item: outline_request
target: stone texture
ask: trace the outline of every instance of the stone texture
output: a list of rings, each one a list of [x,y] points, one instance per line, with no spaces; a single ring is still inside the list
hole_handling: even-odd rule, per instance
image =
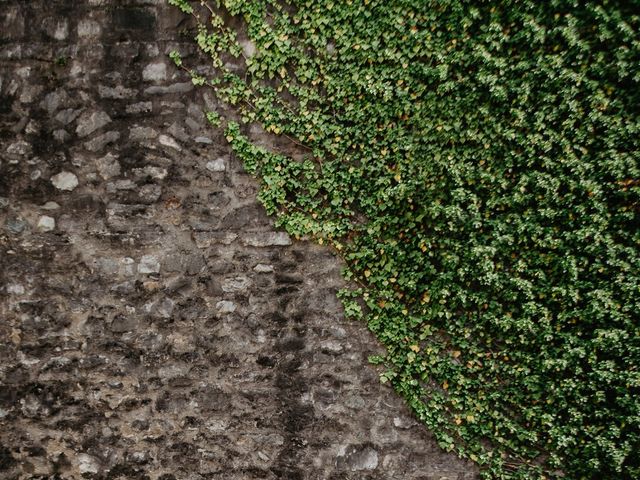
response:
[[[70,172],[64,171],[55,175],[51,178],[51,182],[57,189],[65,191],[73,191],[79,184],[77,176]]]
[[[42,231],[51,231],[51,230],[55,229],[55,220],[53,217],[47,216],[41,216],[38,220],[37,227]]]
[[[95,112],[87,112],[81,115],[78,121],[78,125],[76,131],[77,135],[82,138],[87,136],[110,123],[111,123],[111,119],[107,113],[103,111],[99,111]]]
[[[159,82],[166,80],[167,76],[167,68],[165,63],[159,62],[147,65],[143,70],[142,75],[144,81]]]
[[[212,172],[221,172],[226,170],[226,167],[224,158],[219,158],[215,160],[210,160],[206,165],[207,170],[211,171]]]
[[[278,232],[256,201],[257,183],[245,174],[219,131],[204,126],[201,109],[217,108],[209,93],[192,85],[188,76],[172,67],[165,54],[176,47],[192,62],[198,61],[190,41],[194,26],[163,0],[44,1],[3,0],[0,18],[0,381],[0,479],[297,480],[476,479],[475,468],[440,450],[426,429],[414,419],[401,399],[377,380],[381,372],[366,361],[381,349],[363,325],[345,320],[335,294],[343,285],[340,261],[329,251]],[[254,138],[270,146],[271,137],[253,128]],[[245,55],[255,55],[255,46],[244,42]]]

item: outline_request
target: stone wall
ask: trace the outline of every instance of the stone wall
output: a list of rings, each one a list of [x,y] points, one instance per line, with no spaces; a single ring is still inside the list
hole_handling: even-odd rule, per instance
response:
[[[159,0],[0,0],[0,345],[0,479],[423,479],[476,479],[473,467],[439,450],[429,433],[412,419],[402,400],[378,382],[378,373],[365,359],[380,349],[364,326],[346,321],[334,293],[342,284],[339,261],[327,250],[277,233],[256,200],[257,183],[245,174],[219,133],[206,127],[201,108],[215,106],[212,97],[198,90],[166,60],[169,50],[191,51],[182,16]]]

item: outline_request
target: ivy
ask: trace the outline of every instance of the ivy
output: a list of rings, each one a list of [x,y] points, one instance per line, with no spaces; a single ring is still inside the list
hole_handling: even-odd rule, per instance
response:
[[[227,139],[247,170],[261,180],[260,201],[293,236],[312,238],[335,249],[345,260],[345,276],[355,287],[340,293],[347,315],[363,320],[386,348],[386,355],[370,358],[381,370],[380,380],[392,385],[434,435],[442,448],[477,462],[485,479],[631,479],[640,477],[640,186],[640,2],[632,1],[467,2],[459,0],[221,0],[217,2],[168,0],[195,19],[194,40],[212,62],[208,73],[188,67],[177,52],[170,54],[177,66],[191,73],[195,85],[212,89],[220,101],[235,108],[205,114],[212,125],[224,128]],[[271,134],[289,139],[303,154],[293,157],[258,146],[245,132],[255,122]],[[245,23],[242,32],[229,26],[234,15]]]

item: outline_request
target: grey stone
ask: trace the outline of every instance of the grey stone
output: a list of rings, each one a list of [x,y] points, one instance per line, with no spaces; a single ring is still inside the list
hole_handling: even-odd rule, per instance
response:
[[[109,144],[117,141],[120,137],[120,133],[117,131],[109,131],[99,136],[84,143],[84,148],[92,152],[98,152],[104,149],[105,146]]]
[[[139,188],[138,195],[141,203],[151,204],[157,201],[160,197],[162,193],[162,187],[158,185],[154,184],[147,184]]]
[[[147,176],[154,179],[158,180],[162,180],[166,178],[168,173],[167,169],[160,167],[150,165],[146,165],[143,169],[135,169],[135,173],[142,176]]]
[[[51,178],[51,182],[57,189],[65,191],[73,191],[77,187],[79,183],[76,175],[70,172],[62,171]]]
[[[243,238],[243,243],[247,246],[259,247],[280,246],[287,246],[292,244],[289,235],[284,232],[260,232],[256,233],[246,234]]]
[[[198,248],[207,248],[213,245],[218,244],[229,245],[235,241],[238,237],[238,235],[234,233],[228,232],[195,232],[193,235],[194,240]]]
[[[6,152],[10,158],[19,159],[31,155],[33,150],[31,144],[22,140],[12,143],[7,147]]]
[[[68,141],[71,137],[71,136],[66,130],[62,129],[58,129],[53,132],[53,135],[54,139],[60,143],[64,143]]]
[[[134,126],[129,132],[129,136],[130,140],[137,142],[141,142],[147,140],[155,139],[158,135],[158,133],[154,128],[148,127]]]
[[[167,80],[167,69],[165,63],[158,62],[147,65],[144,69],[142,73],[143,80],[149,82],[159,82]]]
[[[57,203],[52,201],[48,201],[44,205],[43,204],[41,208],[45,210],[55,210],[60,209],[60,205]]]
[[[274,268],[273,265],[263,264],[258,264],[252,269],[257,273],[270,273],[274,272]]]
[[[61,111],[55,116],[55,120],[63,125],[67,125],[72,122],[80,115],[81,111],[80,109],[75,109],[69,108],[71,109],[66,109]]]
[[[9,206],[10,202],[8,198],[4,197],[0,197],[0,210],[5,208]]]
[[[132,190],[136,188],[137,184],[130,179],[119,179],[109,184],[108,190],[112,192],[119,191]]]
[[[168,133],[179,140],[186,143],[189,142],[191,137],[187,133],[183,126],[181,126],[178,122],[174,122],[167,130]]]
[[[212,172],[220,172],[225,171],[226,167],[224,158],[219,158],[215,160],[210,160],[206,165],[207,170],[208,170]]]
[[[239,42],[242,48],[244,56],[247,58],[251,58],[255,55],[257,50],[256,47],[255,43],[250,40],[247,39]]]
[[[55,40],[60,41],[67,39],[69,32],[68,22],[66,18],[46,17],[42,22],[42,26],[47,35],[51,38]]]
[[[10,232],[14,234],[19,234],[23,232],[26,228],[28,224],[25,220],[19,217],[13,217],[5,220],[5,228]]]
[[[99,23],[95,21],[87,19],[82,19],[78,22],[77,31],[78,37],[83,38],[95,38],[99,37],[102,31],[101,27]]]
[[[192,133],[198,132],[202,129],[202,125],[190,117],[185,120],[185,125],[190,129]]]
[[[55,220],[53,217],[47,216],[46,215],[40,217],[37,223],[37,228],[40,230],[45,232],[50,231],[55,229]]]
[[[169,298],[163,298],[153,304],[150,311],[153,316],[157,318],[171,318],[174,308],[175,302]]]
[[[65,106],[70,102],[70,98],[66,91],[61,89],[59,89],[54,91],[47,94],[44,98],[40,105],[43,108],[51,115],[60,108]]]
[[[25,291],[25,289],[23,285],[19,284],[10,284],[6,286],[6,292],[11,295],[24,295]]]
[[[183,83],[177,83],[167,86],[153,86],[145,89],[144,93],[148,95],[185,93],[192,91],[194,88],[193,82],[185,82]]]
[[[181,151],[182,149],[178,143],[177,144],[176,140],[169,136],[163,134],[158,137],[158,140],[161,145],[172,148],[178,151]]]
[[[160,263],[156,255],[143,255],[138,265],[138,272],[142,274],[151,274],[160,272]]]
[[[130,331],[135,330],[138,324],[137,320],[134,316],[130,315],[120,315],[114,318],[110,326],[111,330],[116,333],[122,333]]]
[[[216,303],[216,307],[219,313],[226,314],[235,312],[237,308],[236,304],[230,301],[220,301]]]
[[[95,111],[93,112],[86,112],[80,116],[76,130],[77,135],[81,138],[85,137],[108,124],[112,121],[108,114],[103,111]]]
[[[98,474],[100,471],[100,464],[98,460],[94,457],[87,454],[81,453],[76,456],[75,461],[77,462],[78,468],[81,474]]]
[[[136,90],[119,85],[115,87],[110,87],[103,85],[99,85],[98,91],[100,98],[107,99],[128,99],[132,98],[137,94]]]
[[[237,276],[239,277],[228,278],[224,280],[222,284],[222,288],[223,292],[228,293],[232,293],[246,290],[252,282],[246,277],[242,276]]]
[[[343,465],[352,471],[373,470],[377,468],[378,464],[378,452],[370,446],[362,445],[348,445],[345,449],[342,455],[338,455],[338,466]]]
[[[152,102],[139,102],[131,105],[127,105],[125,109],[126,113],[130,114],[134,114],[149,113],[153,110],[153,106]]]
[[[200,273],[204,268],[206,264],[204,257],[200,254],[197,254],[189,256],[186,262],[186,271],[187,275],[196,275]]]
[[[108,180],[115,177],[119,176],[121,172],[121,167],[117,157],[109,152],[108,154],[101,158],[96,161],[96,166],[99,174],[104,180]]]

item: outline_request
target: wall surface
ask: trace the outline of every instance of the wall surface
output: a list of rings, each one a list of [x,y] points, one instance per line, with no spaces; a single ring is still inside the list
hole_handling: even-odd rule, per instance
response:
[[[101,0],[0,0],[0,479],[393,479],[476,479],[475,468],[439,450],[429,433],[412,419],[402,400],[378,382],[378,373],[365,359],[380,349],[363,325],[345,321],[334,292],[342,285],[339,261],[328,251],[277,232],[256,200],[257,183],[245,174],[218,132],[205,127],[202,106],[215,107],[212,97],[197,90],[167,62],[167,53],[178,46],[183,53],[191,50],[182,16],[159,0],[133,1]]]

